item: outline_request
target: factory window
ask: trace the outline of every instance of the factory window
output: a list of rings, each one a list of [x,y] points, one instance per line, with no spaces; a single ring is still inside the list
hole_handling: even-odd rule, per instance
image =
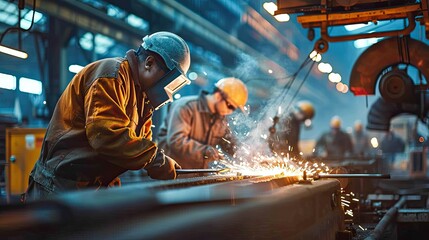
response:
[[[0,0],[0,22],[2,22],[9,25],[14,25],[17,23],[18,19],[17,13],[18,9],[17,5],[5,0]]]
[[[111,47],[116,43],[113,39],[101,34],[96,34],[94,39],[95,45],[95,52],[98,54],[103,54]],[[94,35],[88,32],[87,32],[80,38],[79,42],[82,48],[89,51],[93,49],[93,39]]]
[[[18,19],[18,10],[17,4],[13,3],[13,1],[0,0],[0,22],[4,23],[11,26],[16,25],[17,25]],[[26,8],[21,11],[23,15],[22,14],[23,17],[21,21],[21,28],[27,29],[30,27],[33,14],[33,10],[30,10]],[[34,24],[39,23],[39,24],[43,23],[45,19],[43,14],[39,12],[36,11],[34,15]]]
[[[145,31],[149,31],[149,22],[148,22],[141,18],[135,15],[131,14],[127,16],[125,20],[127,23],[133,27],[141,29]]]
[[[32,79],[23,77],[22,76],[19,80],[19,89],[22,93],[23,92],[40,95],[42,92],[42,82],[37,80]]]
[[[1,73],[0,74],[0,88],[11,90],[15,90],[16,88],[16,77],[12,75]]]
[[[30,10],[25,14],[23,19],[21,21],[21,27],[25,29],[29,29],[31,24],[33,14],[33,10]],[[42,13],[35,11],[34,14],[34,24],[38,23],[42,23],[44,20],[44,16]]]

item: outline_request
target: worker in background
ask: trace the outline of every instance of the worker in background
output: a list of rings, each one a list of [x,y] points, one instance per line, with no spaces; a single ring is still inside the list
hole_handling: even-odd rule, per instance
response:
[[[237,109],[243,110],[248,98],[248,92],[246,86],[240,79],[230,77],[221,79],[215,83],[214,91],[210,93],[204,90],[198,95],[183,97],[175,101],[171,106],[168,115],[160,128],[158,138],[159,146],[164,149],[168,155],[172,157],[184,168],[197,169],[204,168],[208,168],[209,163],[223,158],[222,153],[233,154],[233,142],[226,116],[231,114]],[[221,146],[224,152],[219,152],[216,146]]]
[[[391,130],[385,134],[385,135],[380,144],[380,149],[382,152],[384,158],[391,164],[395,161],[395,156],[397,153],[401,153],[405,151],[405,142]]]
[[[343,160],[345,156],[350,156],[353,152],[353,147],[350,135],[345,132],[341,129],[341,119],[337,116],[333,116],[330,122],[330,131],[324,134],[320,137],[316,143],[315,150],[316,155],[324,157],[328,160]]]
[[[315,113],[314,107],[310,102],[306,101],[299,101],[288,114],[280,119],[278,119],[279,123],[274,125],[269,129],[270,135],[268,139],[268,143],[270,148],[272,152],[278,155],[287,155],[291,158],[300,158],[300,150],[298,144],[299,141],[301,124],[303,124],[306,120],[310,120],[314,117]]]
[[[139,50],[129,50],[124,57],[103,59],[89,64],[74,76],[58,101],[47,129],[40,156],[30,176],[28,188],[23,201],[49,198],[61,192],[89,188],[96,189],[120,184],[118,176],[128,170],[146,169],[150,177],[157,179],[174,179],[176,175],[175,168],[180,167],[173,159],[163,154],[152,140],[152,112],[172,100],[172,95],[182,87],[191,82],[185,77],[190,65],[190,54],[188,46],[182,38],[170,32],[158,32],[144,37]]]
[[[370,155],[371,148],[369,136],[364,132],[363,127],[363,123],[362,125],[361,121],[357,120],[354,124],[353,131],[352,140],[354,153],[353,154],[355,157],[360,158],[366,157]]]

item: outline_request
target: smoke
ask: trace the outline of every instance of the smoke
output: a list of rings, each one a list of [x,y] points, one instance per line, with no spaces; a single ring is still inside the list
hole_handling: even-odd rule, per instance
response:
[[[253,78],[251,77],[259,74],[259,65],[256,59],[244,53],[240,53],[237,57],[238,64],[237,65],[233,72],[234,77],[241,79],[244,83],[248,82],[248,79]]]
[[[248,105],[247,114],[241,113],[236,113],[231,116],[230,126],[237,141],[236,151],[233,158],[250,166],[257,164],[265,159],[270,158],[274,155],[271,151],[268,142],[270,135],[269,129],[273,126],[273,119],[277,116],[283,121],[289,110],[291,97],[287,93],[285,96],[285,90],[274,86],[269,90],[272,97],[261,104],[259,109],[252,110]]]
[[[234,76],[242,80],[246,83],[250,92],[255,90],[255,86],[261,85],[262,91],[267,91],[270,97],[263,102],[259,104],[257,109],[252,109],[248,104],[246,114],[238,112],[230,116],[230,127],[237,144],[233,158],[234,161],[238,161],[247,165],[260,164],[257,162],[275,155],[271,152],[268,142],[270,135],[269,129],[273,126],[273,118],[277,116],[283,121],[287,114],[291,105],[293,91],[296,90],[296,86],[291,86],[292,80],[290,77],[280,76],[276,76],[261,78],[257,78],[258,83],[252,81],[250,89],[249,81],[255,80],[257,76],[261,76],[261,67],[259,62],[254,58],[246,54],[242,54],[238,56],[239,62],[234,70]],[[255,97],[255,94],[250,93],[249,97]],[[249,99],[248,103],[255,100],[256,99]],[[281,84],[278,80],[284,80]],[[284,85],[279,87],[279,84]]]

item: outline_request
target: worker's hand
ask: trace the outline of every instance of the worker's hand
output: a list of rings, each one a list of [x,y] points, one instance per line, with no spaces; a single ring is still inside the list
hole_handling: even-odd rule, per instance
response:
[[[203,154],[204,160],[211,162],[212,161],[224,159],[224,155],[218,151],[218,150],[211,146],[207,146]]]
[[[175,179],[177,176],[175,169],[180,169],[181,167],[176,161],[164,154],[163,149],[159,150],[158,151],[156,156],[152,161],[146,168],[147,171],[149,176],[154,179],[165,180],[171,179]]]

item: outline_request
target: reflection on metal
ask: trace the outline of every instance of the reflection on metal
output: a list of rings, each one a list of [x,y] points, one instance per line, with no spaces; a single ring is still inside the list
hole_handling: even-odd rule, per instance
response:
[[[390,208],[377,225],[376,227],[366,239],[367,240],[383,239],[382,238],[383,234],[389,226],[390,225],[394,222],[397,215],[397,213],[398,209],[402,207],[406,202],[407,198],[404,196],[399,199],[399,201],[391,208]]]
[[[429,79],[429,63],[428,59],[429,53],[429,46],[420,41],[404,37],[402,38],[389,38],[379,42],[371,46],[363,53],[360,56],[353,66],[350,77],[350,89],[354,95],[374,95],[377,80],[383,70],[401,63],[412,65],[420,71],[426,79]]]
[[[399,209],[398,211],[397,222],[410,223],[420,222],[424,222],[429,223],[429,209]]]
[[[263,239],[334,239],[337,232],[344,231],[344,215],[340,201],[340,186],[337,180],[322,180],[308,184],[295,184],[297,179],[290,177],[253,177],[246,179],[239,177],[216,176],[203,178],[183,179],[168,181],[153,181],[104,190],[69,193],[48,201],[33,202],[26,205],[9,206],[0,212],[0,238],[24,239],[37,237],[43,239],[84,238],[93,239]],[[204,179],[208,180],[204,185]]]

